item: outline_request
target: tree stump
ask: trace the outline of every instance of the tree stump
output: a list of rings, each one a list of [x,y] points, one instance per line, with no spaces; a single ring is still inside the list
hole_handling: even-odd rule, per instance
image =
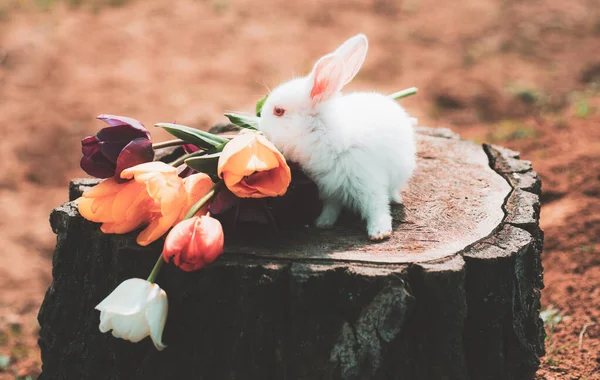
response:
[[[135,245],[135,234],[103,235],[97,225],[82,219],[72,201],[53,210],[50,220],[58,241],[53,259],[53,280],[39,313],[41,353],[44,365],[40,379],[221,379],[457,379],[533,379],[544,351],[544,328],[539,316],[542,269],[540,258],[543,234],[539,227],[540,180],[529,162],[520,160],[516,151],[462,140],[447,130],[418,128],[418,170],[404,193],[404,205],[393,206],[394,234],[389,240],[376,244],[367,241],[364,225],[356,216],[346,215],[334,229],[323,231],[309,227],[286,230],[274,235],[239,234],[226,239],[226,253],[210,266],[198,272],[188,273],[166,264],[156,281],[169,296],[169,314],[163,338],[168,347],[159,353],[148,339],[135,344],[98,332],[99,312],[93,308],[123,280],[133,277],[146,278],[161,250],[162,240],[144,248]],[[73,180],[69,197],[74,200],[93,180]]]

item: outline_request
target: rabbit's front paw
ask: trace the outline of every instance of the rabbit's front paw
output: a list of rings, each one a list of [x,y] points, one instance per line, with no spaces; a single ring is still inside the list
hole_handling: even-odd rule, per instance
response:
[[[367,231],[370,241],[380,241],[390,237],[392,232],[392,223],[391,216],[387,215],[386,216],[382,216],[372,221],[369,221],[367,225]]]
[[[341,206],[337,202],[331,201],[325,201],[321,214],[319,216],[315,221],[315,226],[318,228],[330,228],[334,225],[337,220],[341,210]]]
[[[330,212],[325,212],[325,209],[315,221],[315,227],[324,229],[333,227],[336,221],[338,216],[337,214],[333,214]]]
[[[390,200],[391,203],[394,204],[399,205],[397,204],[402,204],[403,200],[402,196],[401,196],[400,192],[396,192],[391,195]]]

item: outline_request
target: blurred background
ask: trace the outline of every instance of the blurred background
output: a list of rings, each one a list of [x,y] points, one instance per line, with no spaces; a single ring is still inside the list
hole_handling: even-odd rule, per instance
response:
[[[547,330],[547,352],[538,379],[600,379],[600,261],[598,241],[600,233],[600,7],[598,0],[461,0],[450,2],[427,0],[297,1],[253,0],[0,0],[0,379],[34,379],[39,374],[41,363],[37,341],[37,312],[51,278],[51,257],[56,238],[48,224],[49,211],[67,200],[68,179],[85,175],[79,168],[80,140],[105,126],[94,117],[102,112],[139,118],[148,128],[157,122],[175,122],[205,129],[224,120],[224,110],[252,111],[255,102],[281,81],[307,73],[317,59],[359,31],[370,37],[370,51],[362,70],[347,90],[373,89],[388,93],[416,85],[420,93],[400,102],[422,125],[450,128],[466,138],[503,145],[521,152],[524,159],[532,160],[543,181],[542,226],[546,233],[544,259],[546,288],[543,293],[543,307]],[[152,128],[154,142],[169,138]]]

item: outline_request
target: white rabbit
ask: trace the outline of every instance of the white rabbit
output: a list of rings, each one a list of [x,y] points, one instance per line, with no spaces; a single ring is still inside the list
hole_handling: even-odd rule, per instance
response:
[[[334,52],[319,59],[308,76],[294,79],[279,86],[271,92],[262,109],[259,128],[289,160],[299,163],[307,175],[317,184],[323,204],[322,212],[315,222],[316,226],[322,228],[331,227],[336,221],[343,206],[358,212],[366,220],[368,237],[372,240],[381,240],[391,236],[392,218],[390,212],[390,202],[398,203],[402,201],[400,193],[401,187],[409,180],[416,166],[415,158],[416,150],[412,120],[401,106],[387,96],[372,92],[359,92],[341,95],[340,89],[354,78],[364,61],[368,47],[367,37],[360,34],[349,39]]]

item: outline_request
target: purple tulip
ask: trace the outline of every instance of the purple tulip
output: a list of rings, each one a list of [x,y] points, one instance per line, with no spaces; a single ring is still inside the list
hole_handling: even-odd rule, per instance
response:
[[[90,175],[99,178],[107,178],[113,176],[118,179],[122,171],[130,167],[154,160],[154,154],[149,131],[137,120],[127,117],[102,114],[96,117],[109,125],[109,127],[103,128],[94,136],[88,136],[82,140],[82,150],[83,156],[80,163],[81,168]]]

